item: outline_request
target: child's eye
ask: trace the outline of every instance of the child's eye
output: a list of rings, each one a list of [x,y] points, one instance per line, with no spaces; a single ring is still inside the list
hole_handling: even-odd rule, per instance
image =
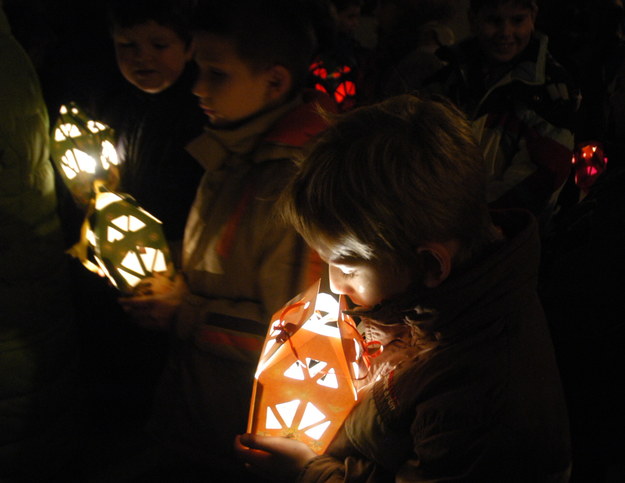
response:
[[[213,80],[220,80],[225,78],[227,74],[225,72],[218,69],[209,69],[209,74]]]
[[[161,43],[154,43],[153,46],[155,49],[160,50],[164,50],[168,48],[169,46],[169,44]]]
[[[525,15],[520,15],[512,18],[512,20],[511,20],[514,25],[522,25],[526,19],[527,16]]]
[[[356,271],[356,270],[349,268],[340,268],[343,278],[348,279],[354,278],[357,272]]]
[[[135,46],[136,45],[132,42],[122,42],[118,41],[116,44],[118,48],[125,49],[134,48]]]

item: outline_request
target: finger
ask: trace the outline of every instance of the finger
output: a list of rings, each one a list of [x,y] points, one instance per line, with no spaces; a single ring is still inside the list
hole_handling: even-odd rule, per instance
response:
[[[247,433],[241,436],[241,443],[251,449],[269,453],[282,452],[292,447],[294,440],[282,437],[277,437],[263,436]]]

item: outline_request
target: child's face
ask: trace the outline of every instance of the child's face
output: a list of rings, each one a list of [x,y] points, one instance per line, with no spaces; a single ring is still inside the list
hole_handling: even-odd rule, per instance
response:
[[[125,79],[138,88],[149,93],[158,93],[168,88],[179,78],[191,56],[190,49],[186,47],[184,42],[172,29],[151,21],[128,28],[116,29],[113,35],[118,66]]]
[[[361,10],[360,6],[356,5],[350,5],[343,10],[337,13],[338,23],[338,27],[341,32],[348,34],[353,34],[359,23],[361,14]]]
[[[250,117],[269,107],[274,100],[271,94],[271,78],[268,70],[255,71],[239,57],[234,44],[230,39],[206,32],[200,32],[195,35],[193,43],[194,51],[194,57],[199,69],[199,74],[193,92],[199,99],[200,106],[215,127],[226,127]]]
[[[533,33],[536,11],[516,5],[513,1],[494,7],[484,7],[471,17],[472,27],[479,41],[482,51],[490,62],[503,63],[511,61],[521,53],[527,46]]]
[[[396,267],[388,263],[367,261],[362,259],[338,257],[332,254],[337,252],[330,246],[317,246],[313,248],[318,252],[323,261],[328,263],[330,287],[334,293],[347,295],[353,303],[363,308],[371,308],[383,301],[402,294],[407,291],[413,280],[413,272],[405,265]]]

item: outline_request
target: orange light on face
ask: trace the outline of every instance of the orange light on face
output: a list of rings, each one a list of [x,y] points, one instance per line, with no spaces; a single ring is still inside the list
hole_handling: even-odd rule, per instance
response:
[[[288,437],[307,443],[316,453],[323,453],[331,441],[356,402],[357,393],[354,381],[360,377],[363,360],[363,343],[351,319],[343,315],[341,308],[345,301],[336,302],[329,294],[318,293],[319,286],[318,282],[301,295],[297,297],[274,315],[257,369],[248,425],[248,432],[262,435]]]

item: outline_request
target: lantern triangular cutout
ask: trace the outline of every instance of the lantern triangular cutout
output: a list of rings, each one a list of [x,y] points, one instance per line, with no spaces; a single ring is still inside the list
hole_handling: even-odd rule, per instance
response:
[[[141,279],[141,278],[121,268],[120,267],[117,271],[123,278],[127,285],[131,287],[135,287],[140,283]]]
[[[248,432],[264,435],[292,437],[306,443],[317,453],[322,453],[335,435],[357,400],[357,392],[352,376],[352,365],[360,366],[360,361],[352,360],[357,351],[351,350],[346,353],[345,347],[351,347],[350,343],[362,344],[362,340],[356,329],[347,330],[342,326],[354,323],[347,317],[340,314],[340,304],[327,294],[318,294],[319,282],[277,312],[272,319],[256,374],[248,427]],[[344,341],[344,336],[356,341]]]
[[[173,271],[167,244],[159,221],[136,204],[134,200],[126,195],[116,193],[100,188],[96,195],[94,213],[89,219],[92,234],[91,238],[95,254],[107,268],[108,273],[114,284],[120,291],[131,293],[136,285],[144,278],[155,272],[171,275]]]
[[[330,369],[327,373],[317,380],[317,384],[325,386],[330,388],[337,389],[338,387],[338,380],[334,369]]]
[[[315,378],[315,376],[327,366],[327,363],[313,359],[309,358],[306,359],[309,375],[311,378]]]
[[[272,407],[267,407],[266,422],[266,424],[267,428],[272,429],[281,429],[283,426],[277,418]]]
[[[304,380],[305,378],[303,367],[303,364],[299,361],[295,361],[284,373],[285,377],[298,380]]]
[[[120,268],[124,268],[131,272],[136,274],[140,276],[145,275],[145,271],[143,269],[143,265],[141,262],[139,254],[132,252],[127,252],[125,257],[122,259]]]
[[[124,233],[112,227],[108,227],[107,234],[107,241],[109,242],[113,242],[118,241],[124,238]]]
[[[140,256],[145,267],[151,272],[157,271],[157,272],[166,270],[166,265],[164,257],[162,250],[160,250],[148,247],[145,247],[140,254]]]
[[[280,418],[283,422],[284,427],[291,427],[293,424],[297,410],[301,403],[302,402],[298,400],[295,400],[276,405],[275,409]]]
[[[306,435],[313,439],[318,440],[322,438],[325,432],[331,424],[331,421],[326,421],[305,431]]]
[[[128,231],[133,232],[137,231],[145,227],[145,223],[133,216],[129,216],[128,219]]]
[[[326,416],[313,405],[312,403],[308,402],[301,420],[300,427],[304,429],[317,424],[326,419]]]

